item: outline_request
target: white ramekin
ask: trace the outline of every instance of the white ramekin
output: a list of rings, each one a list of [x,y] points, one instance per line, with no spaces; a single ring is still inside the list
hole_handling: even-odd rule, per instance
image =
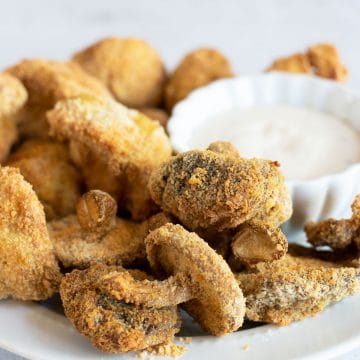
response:
[[[263,105],[280,104],[311,108],[338,116],[348,122],[360,132],[360,96],[335,82],[305,75],[296,75],[285,73],[274,72],[250,76],[240,76],[236,78],[220,80],[214,82],[193,92],[176,106],[168,124],[168,129],[175,151],[186,151],[197,147],[191,143],[192,133],[199,126],[215,115],[227,112],[232,109],[237,109],[257,105]],[[350,205],[353,199],[360,191],[360,162],[339,173],[331,174],[312,180],[298,180],[286,181],[292,195],[294,211],[292,218],[284,225],[284,230],[289,236],[297,237],[305,222],[311,220],[315,221],[325,218],[346,216],[350,214]],[[308,155],[311,156],[311,148]]]

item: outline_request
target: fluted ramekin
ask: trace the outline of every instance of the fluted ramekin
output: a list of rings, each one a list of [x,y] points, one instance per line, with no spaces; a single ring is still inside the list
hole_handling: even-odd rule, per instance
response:
[[[198,89],[193,92],[176,106],[168,124],[168,129],[174,149],[181,152],[196,148],[191,142],[193,132],[211,117],[232,110],[257,105],[271,105],[280,104],[311,108],[334,115],[350,123],[352,127],[360,132],[360,95],[333,81],[320,79],[312,76],[274,72],[250,76],[240,76],[236,78],[215,81],[209,85]],[[292,197],[294,212],[292,217],[283,227],[286,233],[292,237],[297,237],[305,222],[310,220],[315,221],[325,218],[346,216],[350,214],[350,205],[355,196],[360,192],[360,163],[356,163],[341,172],[324,176],[311,180],[292,180],[287,182]]]

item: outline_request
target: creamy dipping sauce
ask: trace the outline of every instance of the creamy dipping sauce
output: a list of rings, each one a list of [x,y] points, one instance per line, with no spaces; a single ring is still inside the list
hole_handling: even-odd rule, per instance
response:
[[[282,105],[270,105],[245,108],[218,115],[210,119],[200,127],[194,130],[191,146],[205,148],[211,141],[222,140],[229,141],[235,145],[243,157],[256,157],[280,161],[283,174],[288,180],[297,179],[307,180],[338,172],[352,164],[360,161],[360,133],[339,118],[316,110]]]

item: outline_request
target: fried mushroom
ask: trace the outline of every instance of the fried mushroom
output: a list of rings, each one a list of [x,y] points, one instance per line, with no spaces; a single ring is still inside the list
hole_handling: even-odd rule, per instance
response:
[[[176,104],[187,96],[192,91],[198,88],[218,79],[231,77],[234,75],[230,64],[226,57],[217,50],[208,48],[202,48],[189,53],[180,63],[170,77],[165,88],[165,101],[166,107],[170,112]]]
[[[66,315],[76,329],[90,340],[95,347],[103,351],[112,353],[133,351],[145,349],[152,346],[169,342],[180,329],[181,321],[176,306],[170,306],[157,308],[139,307],[121,300],[117,300],[100,290],[98,285],[101,278],[114,271],[121,272],[125,270],[118,267],[110,267],[98,264],[82,271],[76,270],[66,275],[61,284],[60,293]],[[126,273],[138,280],[152,279],[140,270],[130,270]]]
[[[288,325],[294,321],[301,320],[307,317],[316,315],[332,302],[339,301],[345,297],[352,295],[360,290],[359,272],[353,268],[343,267],[333,263],[311,258],[286,255],[283,259],[267,264],[259,264],[256,270],[235,274],[246,297],[246,317],[251,320],[275,324],[282,326]]]
[[[252,219],[272,224],[276,227],[290,217],[292,211],[290,197],[277,163],[265,160],[237,158],[209,150],[194,150],[177,155],[161,165],[152,174],[149,181],[149,187],[152,198],[163,210],[174,215],[186,226],[192,230],[215,228],[219,231],[235,228],[241,224]]]
[[[348,71],[346,67],[342,64],[339,53],[334,45],[330,44],[324,43],[315,45],[309,48],[307,54],[309,58],[311,64],[315,69],[315,74],[321,77],[327,78],[339,81],[345,81],[348,75]]]
[[[70,215],[64,218],[48,223],[48,227],[50,238],[54,246],[56,256],[65,268],[73,267],[80,268],[85,268],[97,263],[103,263],[109,265],[122,265],[126,266],[138,262],[142,262],[146,259],[144,240],[148,233],[148,222],[137,223],[117,217],[116,216],[116,205],[115,201],[110,195],[98,190],[92,190],[81,197],[76,207],[77,215]]]
[[[75,167],[71,163],[67,146],[64,144],[47,140],[28,140],[13,152],[7,161],[7,165],[18,168],[26,180],[31,184],[44,207],[46,217],[48,221],[58,218],[61,218],[74,212],[75,206],[81,194],[82,182],[80,177]]]
[[[183,306],[189,313],[201,326],[204,330],[214,335],[223,335],[237,330],[242,325],[245,308],[245,301],[242,293],[237,286],[234,276],[223,258],[219,255],[204,241],[194,233],[187,232],[181,225],[167,224],[149,233],[145,241],[148,260],[152,268],[158,276],[165,276],[167,282],[173,277],[176,283],[181,283],[180,287],[186,290],[182,295],[182,301],[189,297],[188,301],[184,302]]]
[[[27,94],[26,90],[19,80],[8,74],[4,73],[0,73],[0,164],[4,162],[8,155],[12,146],[18,139],[17,121],[15,116],[27,100]]]
[[[11,74],[21,81],[25,87],[29,95],[28,101],[18,117],[19,125],[19,131],[22,138],[32,138],[37,137],[44,138],[48,138],[48,125],[46,119],[45,113],[54,106],[57,101],[85,94],[91,94],[94,96],[111,98],[110,94],[106,89],[97,79],[92,77],[82,70],[77,64],[68,62],[50,61],[38,59],[31,59],[29,60],[24,60],[8,69],[7,72]]]
[[[106,163],[114,176],[120,176],[124,181],[124,196],[123,200],[124,207],[131,213],[133,220],[143,220],[156,210],[149,193],[147,186],[151,171],[170,157],[172,151],[170,142],[163,129],[157,122],[151,120],[141,113],[126,108],[120,104],[102,99],[86,96],[59,102],[52,111],[47,114],[52,134],[82,143],[93,151]]]
[[[0,274],[0,299],[9,297],[22,300],[41,300],[49,298],[57,291],[61,277],[58,265],[53,252],[53,248],[48,235],[43,208],[30,184],[26,182],[17,169],[9,167],[0,167],[0,261],[1,265]]]
[[[132,38],[127,38],[111,37],[99,41],[85,49],[80,51],[74,55],[73,61],[80,65],[84,70],[101,81],[109,90],[117,100],[126,106],[135,108],[158,105],[162,99],[163,89],[166,78],[165,68],[159,55],[154,49],[143,40]]]
[[[294,73],[303,73],[307,74],[311,73],[311,65],[308,57],[304,54],[300,53],[297,53],[290,56],[277,59],[271,65],[266,71],[282,71]]]

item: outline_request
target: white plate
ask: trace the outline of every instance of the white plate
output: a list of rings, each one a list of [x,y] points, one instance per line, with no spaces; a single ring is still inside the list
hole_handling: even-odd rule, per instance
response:
[[[266,359],[282,360],[297,359],[330,359],[356,348],[360,343],[360,294],[332,305],[314,318],[309,318],[286,327],[278,327],[267,325],[246,330],[242,330],[225,337],[218,338],[204,335],[192,336],[192,341],[190,345],[185,344],[187,351],[181,359],[187,360],[204,359],[210,360],[222,358],[231,360]],[[40,304],[19,302],[8,300],[0,301],[0,347],[30,359],[43,360],[56,360],[127,359],[138,359],[138,354],[108,355],[100,352],[93,348],[86,338],[77,333],[64,316]],[[192,322],[187,321],[185,325],[188,329],[188,334],[195,330]]]

